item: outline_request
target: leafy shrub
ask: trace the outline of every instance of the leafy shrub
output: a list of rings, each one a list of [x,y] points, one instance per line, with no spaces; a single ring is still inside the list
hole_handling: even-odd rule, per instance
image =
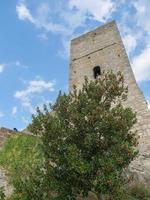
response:
[[[122,177],[123,170],[127,167],[137,154],[135,147],[137,144],[136,132],[131,129],[136,122],[136,115],[131,108],[124,108],[121,102],[127,100],[127,89],[124,83],[124,78],[120,72],[116,75],[111,72],[101,75],[100,78],[90,82],[86,79],[82,89],[78,92],[76,88],[69,94],[59,95],[55,104],[49,107],[56,114],[52,115],[48,107],[45,106],[42,112],[38,109],[37,115],[33,116],[33,121],[30,127],[31,132],[38,136],[30,136],[16,135],[11,137],[8,141],[2,153],[0,162],[8,172],[11,182],[14,186],[15,192],[10,200],[76,200],[79,195],[83,197],[87,198],[90,192],[94,192],[97,197],[100,200],[107,196],[109,200],[127,200],[124,190],[124,181]],[[131,196],[130,200],[134,200],[134,197]]]
[[[44,111],[37,110],[37,115],[33,116],[33,120],[30,128],[31,132],[41,136],[45,160],[46,177],[49,179],[48,188],[58,195],[53,199],[68,200],[75,200],[78,195],[82,195],[83,197],[87,197],[91,191],[97,195],[98,199],[103,199],[104,194],[111,195],[111,198],[117,200],[126,200],[122,186],[123,186],[122,174],[123,170],[127,167],[137,154],[135,147],[137,143],[136,131],[131,130],[136,121],[136,115],[131,108],[125,108],[121,103],[127,99],[127,89],[124,83],[124,79],[120,71],[117,75],[112,72],[109,72],[102,75],[94,81],[89,81],[86,78],[82,89],[78,92],[75,86],[73,91],[67,95],[65,94],[60,94],[57,99],[55,104],[49,108],[45,106]],[[53,111],[54,115],[50,113],[50,109]]]
[[[0,164],[7,172],[7,174],[9,178],[10,183],[13,185],[14,189],[14,195],[10,198],[14,200],[20,200],[18,199],[25,200],[30,200],[26,198],[25,188],[26,188],[32,185],[31,182],[29,185],[29,179],[32,183],[31,176],[31,175],[37,168],[41,168],[43,161],[43,156],[42,152],[40,148],[40,138],[33,136],[26,135],[20,134],[15,134],[10,137],[7,141],[3,149],[0,153]],[[28,182],[28,185],[23,184]],[[25,187],[24,189],[22,188]]]

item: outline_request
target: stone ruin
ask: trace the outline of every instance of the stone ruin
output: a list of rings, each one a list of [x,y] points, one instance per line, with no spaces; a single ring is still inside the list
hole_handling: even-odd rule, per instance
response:
[[[147,103],[142,92],[140,90],[137,84],[129,61],[128,57],[115,21],[113,21],[81,36],[72,40],[71,43],[70,71],[70,78],[69,82],[70,90],[71,92],[73,85],[76,85],[78,89],[81,88],[84,81],[84,77],[86,76],[91,80],[95,79],[97,75],[100,75],[101,71],[113,70],[115,72],[121,71],[125,77],[125,81],[129,88],[128,97],[126,105],[133,108],[133,110],[137,112],[137,117],[138,121],[135,128],[139,137],[139,143],[138,147],[139,151],[139,156],[131,163],[129,167],[129,171],[133,174],[136,180],[149,185],[150,183],[150,112],[148,109]],[[6,190],[8,197],[12,192],[12,187],[8,185],[4,170],[0,168],[0,187],[4,186]],[[0,128],[0,148],[2,148],[6,140],[14,131],[6,128]],[[24,133],[30,135],[31,133],[25,130]]]
[[[137,84],[129,61],[128,57],[115,21],[113,21],[98,28],[80,36],[81,37],[76,38],[71,41],[71,46],[70,69],[70,78],[69,82],[70,90],[71,91],[74,84],[78,89],[81,88],[84,81],[84,77],[87,76],[91,80],[92,80],[103,71],[113,70],[114,73],[120,71],[124,74],[125,82],[128,86],[129,91],[128,94],[128,98],[126,103],[128,107],[132,107],[137,113],[137,117],[138,121],[135,128],[139,137],[139,144],[138,148],[139,150],[139,154],[138,158],[131,163],[129,169],[137,180],[146,184],[150,184],[150,112],[148,109],[147,103],[144,97]]]
[[[6,196],[8,197],[12,194],[13,188],[12,190],[12,186],[9,185],[6,174],[4,169],[0,167],[0,188],[3,187],[4,187]],[[2,127],[1,129],[0,127],[0,150],[2,149],[4,145],[6,140],[11,136],[11,134],[15,133],[14,132],[13,130]]]

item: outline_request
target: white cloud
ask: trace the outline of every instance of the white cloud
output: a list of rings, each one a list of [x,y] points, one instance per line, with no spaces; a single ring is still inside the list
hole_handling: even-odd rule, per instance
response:
[[[30,22],[35,25],[36,28],[40,29],[43,32],[39,34],[39,38],[44,40],[47,39],[48,32],[49,33],[58,34],[61,36],[62,44],[64,48],[63,51],[67,51],[69,50],[65,48],[69,45],[66,45],[75,34],[76,29],[80,27],[86,27],[86,21],[89,20],[95,20],[101,22],[106,22],[106,20],[110,18],[112,14],[115,9],[115,3],[113,3],[113,0],[68,0],[67,2],[62,0],[59,3],[54,1],[53,6],[54,7],[49,7],[52,5],[47,3],[42,3],[40,4],[36,7],[32,7],[32,10],[29,10],[26,3],[22,1],[18,3],[16,7],[16,11],[20,20],[25,20]],[[54,19],[58,19],[54,21]]]
[[[16,93],[16,97],[20,98],[20,97],[24,96],[28,96],[30,94],[36,93],[40,93],[44,91],[44,90],[53,91],[54,91],[54,87],[53,89],[54,83],[50,82],[46,82],[42,80],[31,80],[30,82],[29,80],[28,86],[26,90],[18,91]]]
[[[150,111],[150,101],[148,101],[148,108]]]
[[[15,105],[12,109],[12,115],[16,115],[18,109]]]
[[[132,65],[133,70],[137,81],[141,82],[142,81],[150,81],[150,47],[145,48],[139,55],[138,55],[133,58]]]
[[[5,68],[19,67],[22,68],[27,69],[30,67],[28,66],[23,64],[18,60],[10,62],[5,62],[5,64],[0,64],[0,73],[2,73],[3,72]]]
[[[18,91],[16,91],[14,95],[15,97],[16,98],[20,100],[23,107],[27,109],[29,112],[34,113],[35,109],[33,105],[32,107],[32,102],[33,98],[37,97],[37,95],[42,94],[42,93],[47,91],[51,92],[54,91],[54,82],[50,82],[50,81],[47,82],[43,80],[32,80],[28,82],[27,85],[26,89]]]
[[[0,111],[0,118],[4,117],[4,113]]]
[[[27,125],[30,123],[30,120],[27,118],[23,116],[22,118],[22,122]],[[23,129],[24,131],[24,128]]]
[[[19,62],[18,59],[15,63],[16,66],[21,66],[20,60]]]
[[[134,50],[137,45],[137,40],[135,36],[128,34],[124,36],[123,39],[124,44],[126,49],[129,55],[133,50]]]
[[[38,39],[39,38],[43,40],[48,40],[48,37],[46,33],[42,33],[38,35]]]
[[[20,68],[28,69],[30,67],[28,66],[23,64],[18,60],[17,60],[14,62],[6,64],[10,66],[15,65],[17,67],[22,67]]]
[[[75,8],[79,10],[78,11],[82,13],[88,17],[94,18],[93,19],[98,21],[105,22],[111,15],[115,8],[115,5],[112,0],[80,0],[70,0],[70,2],[69,3],[71,8]]]
[[[5,65],[4,64],[0,64],[0,73],[2,73],[4,69]]]
[[[28,20],[32,23],[35,23],[34,20],[33,16],[31,15],[30,11],[23,2],[21,2],[16,5],[16,9],[18,16],[20,20]]]
[[[51,22],[50,19],[50,10],[48,4],[44,3],[40,4],[40,5],[37,9],[37,14],[34,16],[33,16],[25,3],[21,2],[16,5],[16,11],[20,20],[25,20],[30,22],[34,24],[37,28],[44,29],[45,29],[46,32],[53,32],[57,33],[66,31],[66,29],[63,25]]]
[[[143,29],[144,30],[148,33],[150,34],[150,21],[149,23],[150,15],[150,1],[148,0],[136,0],[134,3],[134,5],[137,11],[136,15],[137,25],[141,26]]]
[[[69,30],[68,24],[69,25],[75,28],[81,26],[86,19],[93,19],[101,22],[105,22],[108,18],[110,18],[112,13],[115,9],[115,5],[112,0],[81,0],[83,1],[77,0],[69,0],[67,4],[61,3],[57,3],[57,11],[57,18],[63,20],[56,23],[55,24],[52,20],[54,14],[55,15],[56,13],[51,9],[50,8],[49,4],[45,3],[40,4],[36,9],[36,14],[33,15],[29,9],[28,9],[26,4],[22,2],[19,2],[16,6],[16,11],[20,20],[25,20],[29,21],[34,24],[39,28],[43,28],[47,31],[66,33],[66,35]],[[76,9],[76,11],[73,10]]]

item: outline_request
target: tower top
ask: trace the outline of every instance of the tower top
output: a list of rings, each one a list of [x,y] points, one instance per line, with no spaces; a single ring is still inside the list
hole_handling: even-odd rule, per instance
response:
[[[116,21],[114,20],[112,21],[107,23],[97,27],[97,28],[94,29],[90,31],[86,32],[81,35],[77,37],[72,39],[71,41],[73,42],[77,40],[82,39],[85,37],[90,36],[92,34],[94,33],[92,32],[99,33],[100,31],[104,31],[104,29],[107,29],[108,31],[108,28],[112,28],[113,26],[117,27]]]
[[[71,49],[71,60],[75,60],[87,55],[94,52],[113,44],[117,39],[121,39],[116,37],[120,36],[117,26],[115,21],[112,21],[93,30],[82,35],[78,37],[73,39],[71,42],[71,47],[74,47],[72,48]]]
[[[108,69],[112,69],[115,71],[122,71],[123,65],[124,64],[120,64],[120,62],[125,60],[119,58],[122,53],[126,54],[117,26],[115,21],[112,21],[91,31],[80,36],[76,38],[71,41],[71,46],[70,69],[70,89],[71,91],[73,85],[75,85],[79,88],[81,87],[84,81],[84,77],[86,76],[90,79],[92,79],[97,76],[95,75],[98,73],[105,70],[106,72]],[[129,67],[129,62],[128,65]],[[99,70],[98,68],[99,65]]]

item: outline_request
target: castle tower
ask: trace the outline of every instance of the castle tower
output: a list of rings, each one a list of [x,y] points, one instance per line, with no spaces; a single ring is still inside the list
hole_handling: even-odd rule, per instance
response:
[[[139,142],[139,149],[140,153],[138,158],[132,163],[130,167],[140,181],[145,182],[150,182],[150,113],[148,109],[147,104],[144,97],[137,84],[125,49],[120,35],[117,26],[115,22],[113,21],[94,30],[85,34],[81,35],[80,37],[76,38],[71,41],[71,47],[70,70],[70,79],[69,84],[71,91],[74,84],[77,88],[81,88],[84,81],[84,76],[86,76],[92,80],[104,70],[112,70],[115,72],[121,71],[125,77],[125,81],[128,86],[129,91],[128,96],[127,105],[133,108],[137,113],[138,122],[137,123],[136,128],[140,137]]]

